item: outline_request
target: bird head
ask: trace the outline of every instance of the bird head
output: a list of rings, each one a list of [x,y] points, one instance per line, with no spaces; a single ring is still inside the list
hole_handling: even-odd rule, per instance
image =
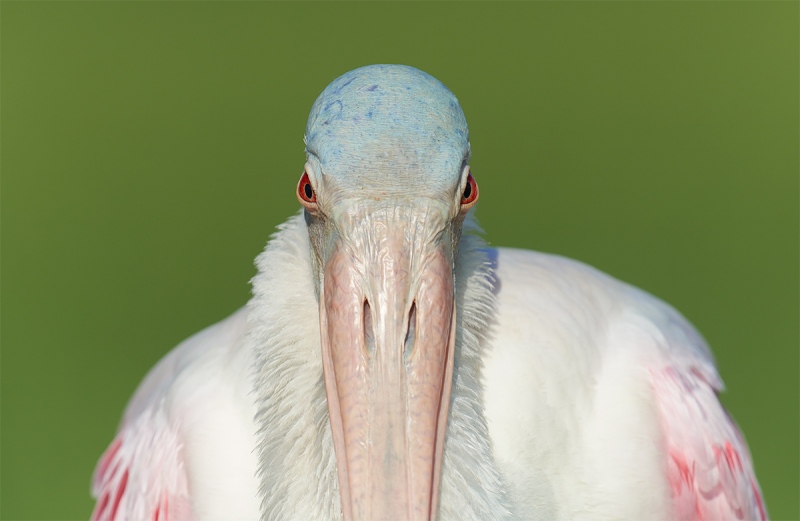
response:
[[[307,162],[297,187],[297,197],[305,209],[319,309],[323,367],[343,515],[346,520],[404,519],[426,520],[435,518],[452,379],[455,337],[455,262],[464,216],[477,201],[478,189],[468,164],[470,148],[466,119],[456,98],[440,81],[410,66],[376,65],[354,70],[334,80],[314,102],[306,129]]]

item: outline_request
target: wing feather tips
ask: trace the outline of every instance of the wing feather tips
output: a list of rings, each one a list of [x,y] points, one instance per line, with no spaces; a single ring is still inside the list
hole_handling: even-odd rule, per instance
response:
[[[181,447],[176,433],[171,429],[162,411],[148,410],[122,429],[98,462],[92,481],[92,495],[98,500],[90,520],[95,521],[148,520],[161,521],[191,520],[191,512],[186,471],[181,455]]]
[[[92,480],[92,493],[93,497],[98,498],[101,492],[102,485],[107,479],[111,464],[119,450],[122,444],[121,433],[114,440],[101,457],[94,472]]]
[[[91,521],[109,521],[117,519],[119,505],[126,490],[129,473],[127,468],[120,469],[125,466],[120,455],[120,450],[123,443],[121,432],[108,448],[99,461],[92,480],[92,494],[98,501],[92,514]]]
[[[768,519],[765,506],[754,473],[747,445],[737,427],[718,400],[716,392],[721,386],[706,378],[704,368],[694,366],[678,367],[671,365],[651,372],[655,394],[658,403],[667,456],[666,469],[676,518],[683,520],[751,519],[764,521]]]

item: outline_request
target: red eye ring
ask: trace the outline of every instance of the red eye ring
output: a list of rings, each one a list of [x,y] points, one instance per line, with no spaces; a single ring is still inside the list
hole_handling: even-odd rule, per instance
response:
[[[298,197],[302,203],[307,204],[305,203],[314,204],[317,202],[316,194],[310,182],[307,172],[304,171],[298,184],[297,193]]]
[[[471,205],[477,200],[479,193],[477,184],[474,178],[471,173],[469,173],[464,191],[462,195],[461,202],[462,207],[465,206]]]

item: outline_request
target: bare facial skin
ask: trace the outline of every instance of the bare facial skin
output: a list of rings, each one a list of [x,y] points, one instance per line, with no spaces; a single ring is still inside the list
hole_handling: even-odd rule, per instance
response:
[[[464,216],[477,200],[477,186],[468,169],[469,145],[466,121],[455,97],[440,82],[416,69],[400,66],[373,66],[350,72],[331,83],[313,105],[306,133],[307,162],[296,193],[305,208],[319,308],[323,368],[344,520],[428,520],[435,519],[453,372],[456,314],[454,291],[455,260]]]

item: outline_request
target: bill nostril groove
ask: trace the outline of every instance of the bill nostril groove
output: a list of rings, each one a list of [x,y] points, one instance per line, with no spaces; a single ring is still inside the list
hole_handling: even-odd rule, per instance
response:
[[[367,352],[371,357],[375,350],[375,339],[371,309],[367,300],[365,299],[363,307],[363,322],[365,346]]]
[[[404,343],[404,351],[403,355],[406,362],[409,360],[412,354],[416,336],[416,303],[413,301],[409,313],[408,325]]]

